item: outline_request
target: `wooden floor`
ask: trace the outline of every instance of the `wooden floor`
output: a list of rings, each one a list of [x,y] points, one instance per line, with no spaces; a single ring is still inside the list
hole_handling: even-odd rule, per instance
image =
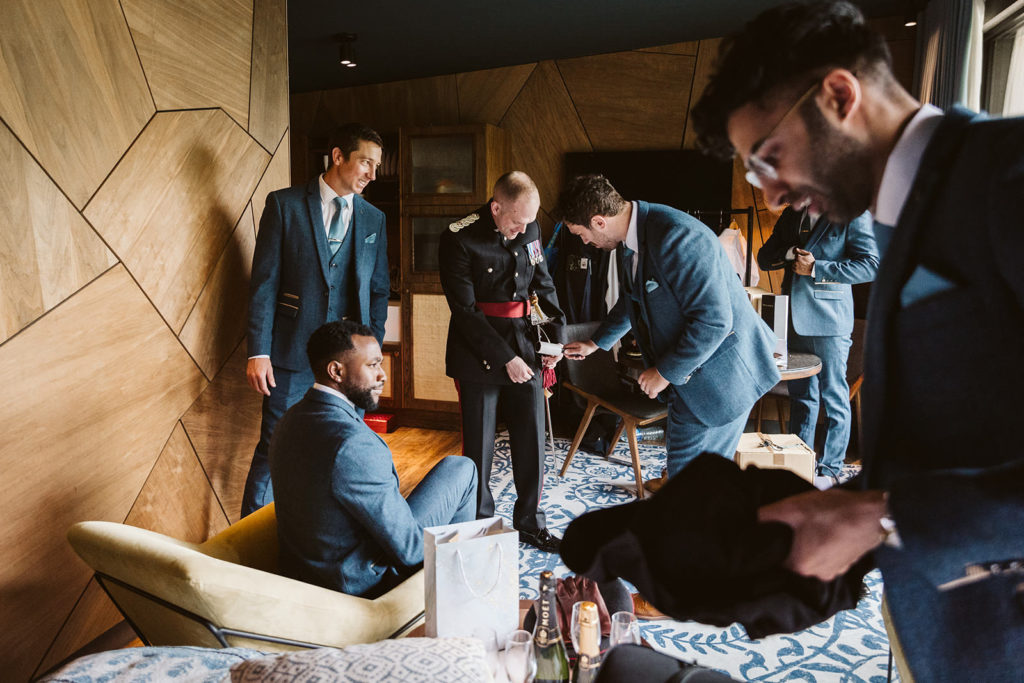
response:
[[[399,477],[401,494],[405,496],[418,484],[429,470],[446,455],[461,455],[461,433],[457,431],[445,431],[407,427],[401,427],[391,433],[381,435],[391,449],[396,469]]]

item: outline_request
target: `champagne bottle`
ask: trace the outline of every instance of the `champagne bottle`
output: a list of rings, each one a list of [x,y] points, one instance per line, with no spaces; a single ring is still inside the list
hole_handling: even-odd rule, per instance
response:
[[[569,665],[566,651],[559,626],[556,593],[556,581],[551,571],[545,571],[540,574],[540,597],[537,604],[538,615],[534,637],[534,650],[537,666],[535,683],[569,683]]]
[[[587,601],[580,605],[578,617],[579,649],[578,656],[572,679],[573,683],[592,683],[596,680],[600,664],[600,627],[597,607],[595,603]]]

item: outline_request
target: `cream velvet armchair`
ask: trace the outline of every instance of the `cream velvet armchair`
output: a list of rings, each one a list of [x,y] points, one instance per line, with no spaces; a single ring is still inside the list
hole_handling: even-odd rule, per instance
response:
[[[95,570],[97,579],[143,641],[151,645],[239,646],[265,650],[287,650],[323,646],[339,647],[404,636],[422,620],[424,609],[424,582],[422,570],[382,596],[372,600],[355,597],[274,574],[278,550],[275,509],[273,503],[229,527],[203,544],[192,544],[150,531],[122,524],[100,521],[77,522],[66,535],[74,550]]]

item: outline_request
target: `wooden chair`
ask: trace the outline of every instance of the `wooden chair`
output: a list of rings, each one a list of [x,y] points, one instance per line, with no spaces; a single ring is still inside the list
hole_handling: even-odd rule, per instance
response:
[[[561,384],[587,402],[584,413],[560,472],[559,476],[564,476],[579,445],[593,417],[598,409],[606,410],[620,417],[620,423],[613,436],[606,457],[613,452],[623,432],[627,433],[638,496],[643,499],[645,493],[637,443],[637,428],[667,418],[667,405],[638,393],[631,392],[629,388],[619,377],[618,369],[610,352],[600,349],[581,361],[565,360],[567,378]],[[598,323],[585,323],[567,326],[566,333],[569,340],[589,339],[597,329]]]

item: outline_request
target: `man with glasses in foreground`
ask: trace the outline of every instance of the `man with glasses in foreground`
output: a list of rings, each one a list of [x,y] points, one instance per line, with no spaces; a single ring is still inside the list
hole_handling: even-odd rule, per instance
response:
[[[892,620],[916,680],[952,680],[968,673],[977,680],[1008,680],[1019,675],[1024,657],[1024,542],[1024,460],[1017,399],[1024,382],[1024,271],[1019,262],[1024,249],[1024,119],[991,120],[956,107],[946,113],[916,101],[894,78],[885,40],[868,28],[859,10],[845,2],[784,5],[764,12],[724,45],[717,71],[693,112],[695,126],[704,149],[738,155],[771,206],[787,204],[845,223],[871,208],[882,259],[870,304],[865,353],[863,471],[860,490],[812,491],[759,509],[761,522],[789,524],[795,533],[787,564],[793,571],[828,581],[871,551],[882,571]]]

